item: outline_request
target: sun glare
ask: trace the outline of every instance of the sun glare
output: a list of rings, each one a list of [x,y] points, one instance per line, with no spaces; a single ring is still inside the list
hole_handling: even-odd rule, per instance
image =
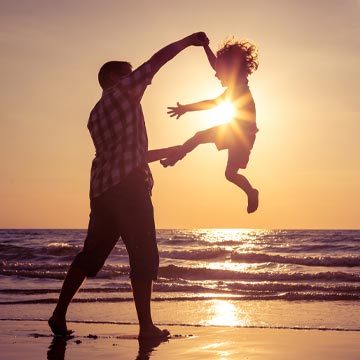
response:
[[[233,104],[229,101],[223,101],[217,106],[213,109],[212,108],[212,113],[210,117],[211,124],[212,126],[219,125],[229,122],[233,117],[235,113],[235,110]]]
[[[213,300],[211,306],[209,316],[210,314],[210,318],[205,322],[206,325],[225,326],[245,326],[247,323],[247,318],[246,313],[242,313],[240,309],[237,309],[233,302],[224,300]]]

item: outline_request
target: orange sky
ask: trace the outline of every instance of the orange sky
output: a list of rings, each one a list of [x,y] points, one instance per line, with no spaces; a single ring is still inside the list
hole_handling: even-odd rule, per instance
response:
[[[260,51],[260,69],[250,77],[250,85],[257,107],[259,133],[245,174],[260,191],[260,208],[255,214],[247,215],[245,194],[224,179],[227,151],[218,152],[214,145],[202,145],[174,168],[164,169],[158,164],[151,165],[156,182],[153,197],[158,228],[227,227],[256,228],[360,228],[360,140],[360,113],[359,96],[360,74],[360,2],[327,0],[311,1],[190,1],[174,2],[164,1],[63,1],[59,3],[44,1],[8,1],[0,1],[1,91],[0,102],[1,112],[0,155],[2,170],[0,180],[0,227],[51,228],[83,228],[87,226],[89,206],[88,197],[90,164],[95,152],[86,127],[88,113],[101,94],[96,78],[99,65],[110,59],[128,60],[135,66],[139,65],[160,48],[193,32],[201,30],[208,34],[213,50],[229,34],[250,39],[258,44]],[[143,100],[143,107],[147,123],[150,148],[180,144],[196,131],[210,126],[211,116],[205,112],[187,114],[177,121],[167,116],[165,108],[179,102],[192,102],[218,95],[223,91],[201,48],[188,48],[156,75]]]

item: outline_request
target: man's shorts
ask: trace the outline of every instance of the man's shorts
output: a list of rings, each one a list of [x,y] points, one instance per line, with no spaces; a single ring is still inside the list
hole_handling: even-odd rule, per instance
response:
[[[130,277],[134,279],[149,279],[156,280],[159,266],[159,258],[157,245],[152,202],[145,180],[143,172],[135,172],[129,175],[124,183],[114,186],[98,197],[91,199],[91,210],[87,236],[82,250],[75,258],[71,266],[82,269],[88,277],[94,277],[99,271],[120,237],[125,245],[129,256],[130,268]]]

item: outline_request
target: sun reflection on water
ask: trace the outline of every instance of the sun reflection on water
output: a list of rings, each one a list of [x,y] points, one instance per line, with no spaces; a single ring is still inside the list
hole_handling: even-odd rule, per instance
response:
[[[229,261],[224,261],[226,262],[212,262],[207,264],[207,268],[215,270],[219,270],[238,271],[246,271],[244,270],[250,271],[257,266],[255,265],[257,264],[245,263],[237,263]]]
[[[209,307],[209,318],[203,322],[205,325],[226,326],[246,326],[248,323],[247,314],[240,309],[235,306],[233,302],[225,300],[219,300],[213,299]]]
[[[243,229],[227,228],[222,229],[200,229],[192,230],[192,233],[197,235],[199,239],[204,240],[210,243],[213,242],[219,242],[232,241],[242,243],[253,242],[260,238],[261,238],[269,232],[268,230],[256,229]]]

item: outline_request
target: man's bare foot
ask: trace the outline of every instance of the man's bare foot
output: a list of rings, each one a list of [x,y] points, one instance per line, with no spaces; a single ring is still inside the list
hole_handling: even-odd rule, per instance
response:
[[[52,315],[48,321],[48,324],[51,330],[54,334],[55,335],[66,337],[66,336],[70,336],[74,331],[72,330],[68,330],[66,325],[66,321],[64,318],[56,317],[54,314],[53,317]]]
[[[160,329],[154,325],[148,325],[150,326],[143,327],[141,328],[139,333],[138,338],[143,340],[148,339],[164,339],[164,340],[170,337],[170,332],[166,329],[160,330],[162,329]]]
[[[257,189],[253,189],[248,195],[248,204],[247,211],[249,214],[254,212],[257,210],[259,201],[259,193]]]

